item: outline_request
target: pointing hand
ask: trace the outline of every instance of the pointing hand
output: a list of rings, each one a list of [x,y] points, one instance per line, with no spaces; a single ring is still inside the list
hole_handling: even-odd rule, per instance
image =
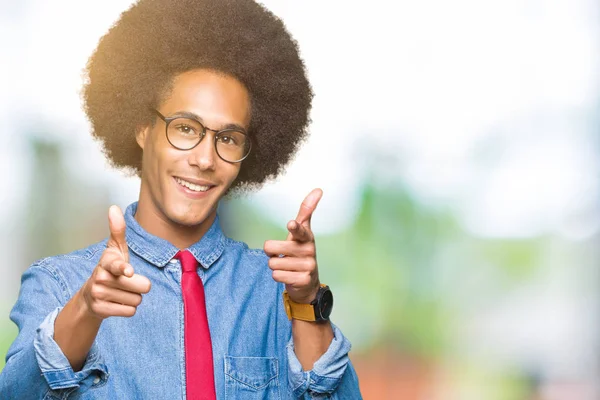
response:
[[[323,194],[322,189],[315,189],[308,194],[302,203],[296,219],[288,222],[287,227],[289,232],[286,241],[267,240],[264,245],[264,250],[269,257],[269,266],[272,270],[273,280],[286,284],[286,289],[292,301],[300,303],[309,303],[315,298],[320,286],[316,256],[316,249],[314,237],[310,224],[313,213]]]
[[[142,300],[142,294],[148,293],[151,287],[149,279],[143,276],[135,274],[133,268],[129,262],[128,246],[126,240],[126,224],[121,210],[116,206],[111,206],[108,213],[110,236],[107,243],[107,247],[104,251],[92,275],[84,285],[82,293],[85,300],[87,311],[98,318],[102,319],[112,316],[130,317],[134,315]]]

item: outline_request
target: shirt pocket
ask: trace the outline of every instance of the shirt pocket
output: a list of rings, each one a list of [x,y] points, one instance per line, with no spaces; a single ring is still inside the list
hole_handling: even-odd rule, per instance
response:
[[[278,359],[269,357],[237,357],[225,356],[225,398],[238,400],[253,399],[280,399],[279,383],[278,376]]]

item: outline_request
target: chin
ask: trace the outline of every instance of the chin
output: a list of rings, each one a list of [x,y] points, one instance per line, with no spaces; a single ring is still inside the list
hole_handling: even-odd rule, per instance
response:
[[[192,207],[193,208],[183,207],[176,207],[175,209],[171,209],[167,215],[170,220],[175,223],[179,225],[189,227],[193,227],[202,224],[205,220],[211,216],[213,208],[207,209],[196,210]]]

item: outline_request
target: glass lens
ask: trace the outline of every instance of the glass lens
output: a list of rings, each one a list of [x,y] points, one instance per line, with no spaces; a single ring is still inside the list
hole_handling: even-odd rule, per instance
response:
[[[192,119],[184,118],[176,118],[169,123],[167,130],[168,141],[175,147],[181,149],[192,149],[199,141],[203,131],[203,127],[199,122]]]
[[[234,162],[241,160],[247,155],[250,149],[250,144],[247,135],[239,131],[233,130],[220,131],[216,138],[216,148],[219,155],[221,157],[227,161]]]

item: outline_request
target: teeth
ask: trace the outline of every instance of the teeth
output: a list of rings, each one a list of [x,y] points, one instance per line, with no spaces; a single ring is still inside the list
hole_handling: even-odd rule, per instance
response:
[[[206,191],[211,187],[207,186],[203,186],[194,184],[183,180],[179,178],[175,178],[178,183],[190,189],[191,190],[198,192],[204,192]]]

